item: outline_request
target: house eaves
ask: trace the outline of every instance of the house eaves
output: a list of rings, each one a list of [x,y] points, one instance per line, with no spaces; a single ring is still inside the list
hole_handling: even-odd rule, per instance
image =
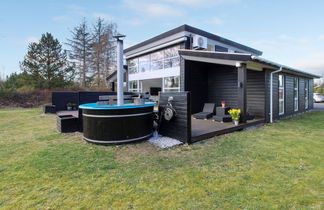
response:
[[[263,69],[276,70],[282,67],[283,71],[284,72],[296,75],[312,78],[320,78],[320,76],[315,74],[310,73],[297,69],[276,63],[266,59],[251,55],[252,54],[240,53],[217,52],[209,51],[193,50],[189,50],[181,49],[178,54],[186,60],[190,60],[194,61],[212,63],[218,64],[235,66],[239,63],[247,63],[247,68],[253,70],[262,71]]]

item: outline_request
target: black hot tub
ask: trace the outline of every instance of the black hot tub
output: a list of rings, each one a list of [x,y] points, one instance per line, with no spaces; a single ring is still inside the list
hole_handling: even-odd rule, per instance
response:
[[[153,132],[153,110],[155,103],[151,102],[147,102],[143,105],[127,104],[122,106],[112,105],[98,105],[95,103],[84,104],[79,106],[83,114],[83,136],[86,141],[97,144],[116,144],[132,142],[143,140],[149,138]]]

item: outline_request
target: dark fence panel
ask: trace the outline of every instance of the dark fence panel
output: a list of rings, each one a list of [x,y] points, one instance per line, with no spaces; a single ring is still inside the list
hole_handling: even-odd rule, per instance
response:
[[[61,92],[52,92],[52,104],[55,105],[55,110],[58,111],[66,110],[67,109],[66,105],[69,103],[73,103],[79,105],[78,100],[78,92],[74,91],[69,91],[63,92],[63,91]]]
[[[177,139],[185,143],[191,143],[191,103],[190,92],[160,92],[159,97],[160,97],[159,102],[159,106],[163,106],[167,105],[169,97],[172,96],[173,98],[172,105],[176,112],[176,117],[169,122],[163,121],[162,122],[159,133],[164,136],[165,136]]]

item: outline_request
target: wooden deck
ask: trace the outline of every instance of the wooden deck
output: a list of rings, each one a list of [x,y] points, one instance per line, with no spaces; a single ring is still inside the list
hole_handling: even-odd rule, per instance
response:
[[[256,119],[247,121],[247,123],[242,123],[237,126],[235,126],[233,122],[229,122],[225,123],[217,122],[210,120],[201,120],[192,118],[192,136],[191,140],[192,142],[196,142],[202,140],[211,138],[215,136],[242,130],[242,129],[264,123],[264,119]]]
[[[76,110],[72,111],[59,111],[55,113],[59,116],[67,115],[71,115],[78,118],[78,111]]]

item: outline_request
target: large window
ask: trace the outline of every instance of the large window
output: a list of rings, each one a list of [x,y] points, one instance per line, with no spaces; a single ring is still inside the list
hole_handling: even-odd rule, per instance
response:
[[[279,88],[278,92],[279,106],[279,115],[283,115],[285,112],[285,96],[283,95],[285,95],[284,91],[285,91],[284,85],[285,87],[284,75],[280,74],[279,75]]]
[[[145,72],[150,70],[150,55],[147,55],[139,57],[139,71],[141,72]]]
[[[174,46],[176,47],[169,48],[164,50],[164,59],[165,57],[164,64],[164,68],[170,68],[174,67],[179,66],[180,62],[180,58],[178,54],[179,46]]]
[[[138,72],[138,58],[134,58],[136,59],[129,59],[128,62],[128,68],[129,74],[133,74]]]
[[[299,90],[299,81],[298,77],[294,77],[294,111],[298,111],[299,95],[298,88]]]
[[[305,109],[308,109],[309,102],[308,97],[309,93],[308,89],[309,87],[309,83],[308,79],[305,79]]]
[[[163,69],[163,68],[164,52],[162,51],[157,51],[159,52],[152,53],[151,56],[151,68],[152,70],[156,70]]]
[[[175,76],[177,77],[165,77],[163,81],[163,91],[166,92],[179,92],[180,90],[180,80],[179,76]]]
[[[178,52],[180,48],[180,46],[175,46],[161,50],[155,52],[138,58],[128,60],[128,64],[129,74],[151,71],[164,69],[177,67],[180,66],[180,58]]]

